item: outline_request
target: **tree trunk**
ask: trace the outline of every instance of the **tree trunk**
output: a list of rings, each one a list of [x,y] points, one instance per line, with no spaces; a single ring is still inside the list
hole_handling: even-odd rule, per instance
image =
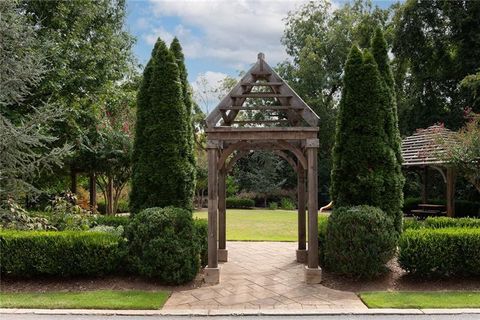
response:
[[[106,212],[107,210],[107,215],[113,215],[113,179],[112,177],[108,177],[107,188],[107,192],[106,207],[107,205]]]
[[[267,208],[267,195],[265,195],[264,198],[264,207]]]
[[[92,213],[96,213],[97,202],[96,197],[96,176],[95,172],[93,172],[90,174],[89,181],[89,199],[90,209]]]

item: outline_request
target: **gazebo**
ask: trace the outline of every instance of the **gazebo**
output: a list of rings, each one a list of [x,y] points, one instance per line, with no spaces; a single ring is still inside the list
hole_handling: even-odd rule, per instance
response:
[[[208,264],[205,270],[205,282],[210,283],[218,283],[220,279],[220,269],[217,261],[227,262],[228,258],[226,243],[226,223],[225,182],[226,176],[237,160],[256,150],[270,150],[290,163],[298,175],[298,247],[296,258],[298,262],[306,263],[304,280],[308,283],[319,283],[321,279],[321,270],[318,264],[318,245],[317,154],[319,143],[317,136],[319,118],[315,113],[266,62],[264,54],[259,52],[258,60],[209,115],[206,120],[207,149],[208,157]],[[308,192],[308,250],[306,238],[306,210],[307,188]]]
[[[455,143],[453,136],[453,132],[441,125],[434,125],[424,129],[419,129],[412,135],[403,139],[402,146],[403,166],[414,170],[421,175],[422,183],[421,199],[424,205],[428,202],[427,194],[428,182],[429,178],[428,173],[429,168],[436,170],[440,173],[446,185],[446,202],[447,216],[451,217],[455,217],[455,202],[454,198],[455,192],[456,170],[441,157],[446,151],[442,143]]]

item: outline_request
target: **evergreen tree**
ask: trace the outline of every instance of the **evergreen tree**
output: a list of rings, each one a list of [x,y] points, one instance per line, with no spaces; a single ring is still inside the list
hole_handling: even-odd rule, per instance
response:
[[[379,207],[396,222],[399,209],[397,191],[395,187],[399,184],[396,174],[398,162],[390,141],[386,128],[388,117],[392,117],[390,109],[386,107],[391,99],[389,92],[373,56],[368,50],[364,54],[354,45],[351,50],[345,66],[344,86],[337,123],[335,144],[333,156],[332,184],[331,195],[336,207],[363,205],[369,205]],[[401,219],[400,224],[397,228],[401,228]]]
[[[179,69],[174,56],[162,40],[158,39],[152,52],[152,56],[145,69],[144,76],[137,98],[137,114],[136,135],[134,144],[132,190],[130,197],[131,211],[135,213],[144,208],[173,206],[191,209],[192,207],[194,184],[193,178],[194,168],[189,158],[189,123],[183,97]]]
[[[372,42],[372,52],[383,80],[384,84],[388,90],[389,100],[385,105],[386,119],[385,117],[386,124],[385,128],[387,136],[389,137],[390,145],[396,156],[397,161],[392,178],[387,181],[391,185],[386,189],[392,191],[392,211],[396,206],[398,210],[396,216],[393,211],[395,218],[395,225],[400,228],[403,214],[401,210],[403,203],[403,194],[404,178],[401,167],[402,160],[401,149],[401,139],[398,121],[398,113],[396,99],[394,78],[390,67],[388,55],[387,44],[381,29],[377,27]],[[395,199],[398,203],[393,203]]]
[[[192,116],[193,102],[192,100],[190,86],[188,80],[188,75],[185,64],[183,51],[179,41],[175,36],[170,46],[170,51],[174,54],[179,70],[180,74],[180,78],[182,85],[182,92],[183,96],[184,104],[186,108],[186,116],[188,127],[188,156],[189,160],[194,168],[196,168],[195,152],[194,145],[194,132]],[[196,174],[194,170],[192,179],[195,180]],[[195,189],[194,187],[193,193]]]

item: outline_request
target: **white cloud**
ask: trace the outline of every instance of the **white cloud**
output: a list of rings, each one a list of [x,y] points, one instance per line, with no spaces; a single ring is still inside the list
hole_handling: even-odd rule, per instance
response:
[[[221,98],[222,93],[216,92],[222,80],[226,78],[227,74],[221,72],[207,71],[205,73],[199,74],[195,80],[191,85],[194,93],[194,99],[204,112],[209,113],[218,103]]]
[[[152,4],[152,10],[156,17],[178,17],[182,23],[174,29],[175,35],[179,38],[184,48],[185,54],[188,58],[211,58],[227,64],[231,67],[243,69],[256,60],[256,54],[261,51],[265,53],[267,61],[274,64],[286,58],[285,50],[280,41],[285,26],[283,20],[289,12],[308,0],[237,0],[233,1],[223,0],[150,0]],[[149,44],[156,35],[172,38],[172,34],[161,28],[144,37]],[[195,35],[190,30],[199,30]]]

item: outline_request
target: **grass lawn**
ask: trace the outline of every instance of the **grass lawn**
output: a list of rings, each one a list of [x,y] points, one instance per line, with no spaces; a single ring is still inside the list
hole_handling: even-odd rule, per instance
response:
[[[254,209],[249,210],[233,209],[228,209],[226,217],[227,223],[227,240],[242,241],[288,241],[292,242],[297,241],[297,212],[294,210],[276,210]],[[195,212],[194,216],[199,218],[206,219],[208,214],[205,210],[200,212]]]
[[[469,291],[465,292],[365,292],[360,294],[360,297],[369,308],[454,308],[480,308],[480,291]]]
[[[151,309],[160,309],[169,297],[169,293],[162,291],[150,292],[152,291],[86,291],[82,292],[55,292],[33,293],[16,293],[0,292],[0,307],[5,308],[30,308],[49,309],[53,308],[66,309],[138,309],[142,310]]]

